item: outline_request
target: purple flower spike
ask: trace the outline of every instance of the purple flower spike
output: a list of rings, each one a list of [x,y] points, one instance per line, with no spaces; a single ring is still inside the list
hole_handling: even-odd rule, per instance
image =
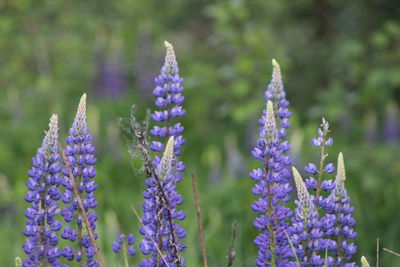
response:
[[[293,167],[293,174],[298,196],[297,200],[295,200],[296,208],[294,212],[294,216],[292,218],[292,223],[290,227],[288,227],[288,234],[296,251],[291,253],[294,258],[294,252],[301,262],[301,266],[324,266],[324,262],[323,258],[316,254],[320,251],[325,251],[323,236],[323,232],[320,228],[320,224],[318,218],[318,212],[314,204],[314,197],[310,195],[304,182],[297,169]],[[295,263],[293,260],[291,264]]]
[[[252,205],[251,208],[260,215],[254,220],[254,225],[260,232],[254,241],[255,244],[258,248],[258,257],[256,261],[256,266],[266,266],[270,264],[278,266],[287,266],[291,250],[285,232],[288,225],[288,219],[292,216],[292,212],[283,205],[290,200],[291,187],[289,183],[290,174],[286,167],[291,166],[291,161],[289,157],[284,154],[289,151],[290,147],[286,141],[282,140],[286,135],[286,129],[290,124],[288,120],[291,114],[288,109],[289,103],[285,98],[281,77],[280,68],[277,62],[272,60],[273,70],[272,79],[265,94],[267,105],[259,122],[261,126],[257,145],[251,153],[253,157],[262,163],[262,168],[254,169],[249,175],[256,183],[252,190],[253,194],[259,197]]]
[[[69,131],[69,135],[66,140],[67,145],[65,149],[65,154],[67,158],[67,162],[71,169],[83,203],[92,230],[97,239],[96,228],[96,222],[98,218],[93,210],[97,206],[97,202],[95,192],[98,186],[94,180],[96,173],[94,166],[97,160],[94,155],[95,149],[92,143],[92,137],[89,132],[87,125],[86,112],[86,93],[81,98],[73,124]],[[98,263],[94,260],[95,250],[88,234],[84,231],[83,220],[73,188],[67,168],[63,168],[64,178],[62,182],[66,190],[61,197],[62,201],[67,204],[61,212],[66,222],[70,222],[74,221],[74,225],[66,227],[65,231],[61,237],[69,240],[73,242],[77,240],[77,247],[75,257],[76,261],[81,262],[85,257],[87,266],[97,266]],[[70,252],[64,252],[67,259],[70,258]]]
[[[33,166],[28,172],[29,178],[26,184],[29,191],[26,195],[25,200],[32,205],[24,212],[27,218],[26,227],[23,231],[27,242],[23,245],[23,249],[27,256],[22,266],[37,266],[44,265],[59,266],[60,263],[58,259],[62,253],[58,248],[58,238],[57,233],[63,226],[54,218],[61,212],[57,202],[60,198],[61,194],[58,188],[61,182],[60,173],[61,169],[59,148],[58,141],[58,119],[57,115],[53,115],[50,120],[49,129],[46,133],[41,147],[37,150],[37,154],[32,160]]]
[[[177,260],[177,253],[174,251],[182,252],[186,245],[181,241],[186,235],[186,231],[175,221],[183,221],[187,215],[177,207],[183,203],[183,197],[177,192],[176,187],[182,178],[182,173],[186,166],[176,158],[181,154],[181,148],[185,141],[182,135],[184,128],[181,123],[175,121],[180,117],[184,116],[186,112],[182,106],[184,100],[182,84],[183,80],[179,75],[179,70],[174,51],[171,43],[165,42],[166,50],[167,50],[164,65],[159,76],[155,79],[156,85],[153,94],[155,97],[155,105],[158,109],[152,115],[152,119],[156,123],[150,131],[151,135],[159,140],[151,142],[150,148],[153,152],[160,153],[164,150],[164,155],[162,158],[158,155],[154,157],[153,163],[154,165],[163,190],[167,198],[169,207],[165,207],[165,202],[154,178],[148,178],[146,181],[147,188],[143,195],[145,200],[142,206],[144,214],[142,219],[143,225],[139,232],[145,237],[139,244],[142,254],[151,256],[144,259],[139,266],[164,266],[167,260],[168,265],[173,266],[178,260],[183,263],[184,259],[180,257]],[[160,257],[156,247],[154,245],[153,241],[159,245],[159,250],[163,253],[163,257]],[[130,253],[134,254],[134,249],[128,249]],[[168,211],[169,210],[172,218],[169,218]],[[172,234],[171,231],[171,221],[172,223]]]
[[[344,184],[346,178],[344,161],[342,153],[339,153],[338,160],[338,167],[335,181],[336,187],[332,192],[329,198],[333,205],[332,209],[325,211],[336,219],[332,228],[336,230],[331,234],[336,240],[338,244],[336,252],[338,266],[343,265],[356,266],[354,262],[351,262],[353,256],[356,252],[357,246],[352,242],[356,237],[356,233],[353,229],[355,225],[355,221],[352,215],[354,209],[351,205],[351,201]]]
[[[315,164],[310,163],[303,169],[311,176],[306,181],[306,185],[308,189],[316,189],[315,200],[314,206],[318,209],[319,207],[326,208],[331,204],[329,200],[325,198],[322,192],[325,191],[331,192],[335,187],[335,182],[331,179],[327,179],[326,175],[329,175],[335,172],[335,167],[332,163],[324,164],[327,156],[326,151],[326,147],[333,143],[333,139],[330,137],[328,137],[329,131],[329,124],[326,119],[322,118],[322,122],[318,131],[318,137],[312,139],[312,144],[320,149],[320,163],[318,169]]]
[[[345,173],[342,153],[339,154],[338,162],[337,175],[335,181],[327,177],[335,172],[335,167],[332,163],[324,164],[327,156],[325,148],[333,143],[332,138],[328,137],[329,129],[329,123],[323,118],[321,126],[318,130],[318,137],[313,139],[312,143],[320,149],[320,163],[318,169],[315,165],[310,163],[305,167],[305,171],[311,176],[303,183],[299,173],[294,169],[293,171],[299,196],[296,202],[297,207],[288,232],[291,240],[295,248],[296,255],[300,259],[302,266],[325,266],[324,254],[328,253],[327,258],[327,266],[357,266],[357,264],[351,261],[357,247],[352,241],[356,236],[354,229],[355,221],[352,216],[353,208],[350,204],[350,199],[344,187]],[[307,189],[315,191],[315,196],[308,193]]]

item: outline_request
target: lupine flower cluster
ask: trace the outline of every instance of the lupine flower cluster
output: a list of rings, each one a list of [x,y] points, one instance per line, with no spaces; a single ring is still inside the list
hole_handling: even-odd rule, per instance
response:
[[[42,145],[33,161],[33,166],[29,173],[27,185],[29,191],[25,197],[26,202],[32,203],[25,213],[28,219],[24,233],[27,238],[23,248],[28,256],[22,265],[27,266],[69,266],[63,262],[77,262],[81,266],[102,267],[103,265],[96,242],[98,235],[96,231],[96,222],[98,218],[94,210],[98,204],[96,199],[95,192],[98,186],[94,179],[96,172],[94,167],[96,160],[94,155],[95,149],[92,143],[92,137],[88,131],[86,117],[86,93],[80,101],[75,119],[69,131],[65,149],[59,148],[57,118],[56,114],[51,118],[50,129],[46,134]],[[156,110],[152,115],[153,121],[157,123],[151,130],[151,135],[156,138],[149,147],[153,152],[160,153],[165,149],[163,156],[157,155],[152,160],[144,195],[142,226],[139,231],[144,237],[139,246],[143,255],[152,255],[143,259],[139,266],[182,266],[186,263],[180,253],[186,248],[182,240],[187,234],[177,222],[185,219],[186,214],[177,208],[184,200],[175,188],[181,180],[185,165],[176,159],[181,153],[181,146],[186,142],[181,134],[184,128],[179,122],[173,124],[173,119],[184,115],[182,89],[183,80],[179,75],[179,71],[172,45],[165,41],[167,52],[161,73],[156,79],[156,87],[154,91]],[[135,238],[131,234],[126,238],[122,235],[112,245],[114,252],[118,252],[126,245],[127,253],[132,256],[136,253],[133,243]],[[72,243],[63,248],[58,247],[59,237]],[[57,220],[56,216],[64,218],[64,225]],[[60,190],[60,184],[64,189]]]
[[[93,210],[98,205],[94,193],[98,186],[93,179],[97,173],[93,166],[96,162],[92,140],[86,125],[86,97],[84,93],[79,104],[77,114],[66,141],[67,145],[64,152],[59,145],[58,134],[58,115],[53,115],[50,120],[50,128],[45,137],[41,148],[38,149],[37,155],[33,159],[33,168],[28,172],[29,178],[27,184],[29,191],[25,197],[26,201],[33,204],[25,212],[27,219],[26,228],[23,232],[27,239],[27,243],[23,245],[24,250],[28,256],[22,266],[69,266],[61,263],[61,256],[69,262],[83,262],[85,257],[85,266],[99,266],[98,262],[94,259],[96,248],[88,234],[84,232],[83,212],[90,224],[91,231],[95,232],[95,224],[97,217]],[[76,243],[77,250],[70,246],[58,248],[59,237]],[[62,215],[65,222],[64,228],[59,220]],[[84,210],[79,207],[80,200]],[[79,197],[75,193],[79,191]],[[93,234],[96,239],[97,234]],[[61,184],[64,189],[60,188]]]
[[[157,177],[149,177],[146,181],[146,190],[143,194],[145,201],[143,204],[143,209],[144,215],[142,219],[143,226],[139,232],[145,237],[140,243],[141,252],[145,255],[151,255],[151,257],[143,260],[140,266],[165,266],[165,259],[169,265],[174,264],[184,264],[184,259],[177,254],[185,249],[185,244],[181,241],[186,235],[184,229],[174,221],[185,219],[186,215],[183,211],[177,209],[178,205],[182,204],[183,199],[176,189],[177,184],[181,181],[183,172],[185,165],[180,161],[176,161],[176,157],[180,155],[180,148],[186,142],[181,134],[184,129],[181,123],[173,123],[172,119],[183,116],[186,112],[181,106],[184,100],[182,94],[183,88],[182,86],[183,80],[179,75],[179,70],[173,48],[170,43],[165,42],[167,51],[164,65],[159,76],[155,79],[156,85],[153,93],[156,98],[155,104],[158,109],[151,116],[156,125],[152,128],[150,132],[152,136],[157,138],[161,141],[153,141],[149,149],[157,153],[163,152],[165,140],[169,138],[163,157],[156,155],[154,158],[153,163],[157,171]],[[160,179],[162,193],[154,179]],[[162,259],[158,250],[166,254]]]
[[[335,183],[336,187],[335,188],[328,197],[331,204],[329,209],[325,209],[325,213],[333,215],[335,219],[331,219],[334,221],[333,229],[331,236],[336,239],[337,246],[334,252],[337,257],[336,265],[343,265],[346,261],[350,261],[355,253],[357,248],[353,241],[356,237],[356,232],[354,231],[355,221],[352,214],[354,209],[351,204],[351,199],[348,194],[344,184],[346,178],[344,161],[342,152],[339,155],[337,164],[338,168]],[[348,266],[355,265],[355,263],[349,263]]]
[[[96,159],[94,155],[95,149],[92,143],[92,137],[88,131],[86,119],[86,94],[84,94],[80,101],[75,119],[69,131],[69,135],[66,140],[67,145],[64,152],[68,162],[66,162],[71,170],[86,212],[92,230],[97,239],[95,222],[98,218],[93,209],[97,206],[96,197],[94,193],[97,188],[97,185],[93,178],[97,175],[94,166]],[[64,177],[63,184],[66,189],[61,199],[66,205],[61,213],[66,223],[72,223],[72,226],[69,225],[65,227],[61,237],[72,242],[77,242],[76,254],[73,248],[68,246],[64,250],[63,256],[71,262],[75,257],[77,262],[82,262],[86,257],[86,263],[90,266],[95,266],[99,263],[93,258],[96,252],[88,233],[84,232],[83,218],[82,211],[80,210],[77,198],[74,194],[74,188],[68,173],[68,169],[64,167],[63,171]]]
[[[55,217],[61,212],[57,201],[62,197],[59,189],[61,178],[60,174],[61,166],[59,162],[60,156],[58,141],[58,119],[57,115],[53,115],[50,120],[49,129],[46,134],[41,147],[38,150],[36,156],[32,159],[33,167],[28,171],[29,178],[26,184],[29,191],[25,196],[25,200],[32,205],[25,211],[25,215],[28,220],[23,233],[27,238],[23,248],[27,256],[26,260],[23,262],[23,266],[42,266],[49,264],[53,266],[58,266],[59,262],[58,258],[61,256],[61,252],[57,245],[59,241],[57,233],[63,227]]]
[[[260,126],[258,140],[251,154],[260,164],[260,168],[254,169],[249,175],[255,182],[252,192],[257,198],[251,206],[257,216],[253,223],[259,232],[254,242],[258,249],[257,266],[341,266],[350,267],[358,265],[352,260],[357,248],[354,242],[356,235],[351,200],[344,185],[346,177],[343,154],[338,154],[337,171],[333,163],[326,163],[328,147],[333,145],[333,140],[329,135],[329,123],[323,118],[317,137],[310,142],[320,150],[319,164],[308,163],[304,168],[307,177],[304,181],[296,167],[289,171],[292,162],[288,154],[290,146],[286,138],[286,132],[290,125],[289,119],[291,115],[283,86],[280,65],[273,59],[272,79],[265,93],[266,105],[259,122]],[[98,218],[94,210],[98,205],[95,194],[98,186],[94,179],[96,175],[93,139],[88,130],[86,114],[86,93],[81,98],[64,150],[58,140],[58,116],[53,115],[41,146],[32,160],[32,167],[28,173],[26,201],[31,205],[24,211],[27,221],[23,233],[27,240],[22,246],[27,256],[21,264],[25,267],[41,266],[67,267],[71,264],[83,267],[105,267],[97,243],[96,223]],[[185,115],[182,79],[179,75],[179,69],[172,45],[165,41],[166,57],[160,74],[155,80],[156,86],[153,91],[156,109],[151,115],[154,124],[150,131],[153,141],[148,145],[146,132],[147,124],[143,128],[133,117],[132,128],[137,140],[133,147],[140,151],[146,175],[142,218],[138,215],[141,226],[139,232],[143,237],[138,244],[143,257],[138,266],[145,267],[165,266],[178,267],[185,266],[185,259],[181,256],[186,246],[183,242],[187,232],[178,223],[186,218],[186,213],[178,208],[183,202],[183,198],[177,191],[177,186],[181,180],[185,166],[178,158],[185,141],[182,135],[184,128],[177,119]],[[124,256],[125,266],[129,267],[128,256],[136,256],[134,234],[121,235],[112,244],[112,250]],[[298,191],[294,209],[289,208],[293,183]],[[59,238],[64,239],[65,247],[60,247]]]
[[[255,227],[262,232],[255,238],[255,243],[259,249],[258,258],[256,262],[257,266],[264,266],[268,263],[275,264],[282,266],[286,264],[286,259],[291,252],[289,244],[284,232],[287,227],[287,220],[292,215],[292,211],[283,205],[290,200],[291,187],[289,183],[290,174],[286,167],[291,165],[291,161],[289,157],[284,154],[289,151],[290,147],[287,142],[282,140],[286,136],[285,129],[289,127],[288,117],[291,115],[287,108],[289,104],[285,97],[281,80],[281,76],[279,66],[274,59],[274,70],[271,83],[265,95],[268,102],[262,117],[259,121],[261,126],[259,138],[256,146],[252,152],[253,157],[261,161],[263,167],[252,171],[249,176],[257,183],[251,192],[260,198],[253,203],[252,209],[259,214],[254,223]],[[275,114],[272,101],[274,101],[279,113]],[[276,120],[281,123],[277,125]]]
[[[296,207],[293,211],[285,205],[290,200],[290,175],[286,168],[292,164],[290,158],[284,155],[290,148],[288,142],[283,140],[286,135],[285,129],[289,127],[289,118],[291,114],[288,109],[289,103],[285,98],[279,66],[274,59],[272,80],[265,94],[267,107],[259,121],[261,125],[259,139],[251,155],[262,163],[262,168],[253,170],[249,176],[257,182],[252,191],[259,199],[250,207],[261,215],[255,219],[254,225],[261,232],[254,241],[258,249],[257,266],[327,266],[357,266],[351,260],[356,250],[356,246],[351,242],[356,236],[354,229],[355,222],[352,216],[353,209],[350,204],[350,200],[344,187],[344,169],[342,154],[339,155],[339,167],[335,181],[329,178],[336,170],[332,163],[325,163],[327,156],[325,149],[333,144],[333,139],[328,137],[329,129],[329,124],[324,118],[318,132],[318,137],[312,139],[312,145],[320,148],[320,159],[319,166],[309,163],[304,169],[309,176],[304,182],[297,170],[293,167],[293,175],[299,199],[295,200]],[[280,128],[277,127],[276,119],[280,120]],[[277,109],[276,115],[273,108]]]

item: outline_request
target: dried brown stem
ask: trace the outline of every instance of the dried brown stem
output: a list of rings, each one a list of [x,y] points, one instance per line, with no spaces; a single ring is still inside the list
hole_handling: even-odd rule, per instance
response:
[[[227,266],[230,267],[234,266],[233,265],[234,260],[236,255],[235,252],[235,242],[237,235],[237,222],[235,221],[233,221],[232,226],[232,240],[231,245],[229,249],[229,251],[227,255],[228,262]]]
[[[377,238],[376,254],[376,267],[379,267],[379,238]]]
[[[96,239],[94,236],[93,229],[92,231],[91,225],[88,219],[87,214],[85,209],[77,186],[70,166],[66,157],[63,149],[61,145],[62,144],[59,144],[61,152],[62,157],[63,157],[66,168],[67,168],[71,183],[73,187],[76,198],[81,212],[82,217],[83,217],[86,228],[91,240],[93,246],[96,252],[96,257],[100,267],[104,267],[104,263],[98,247]]]
[[[382,249],[396,256],[400,257],[400,254],[389,249],[385,248]]]
[[[204,267],[208,267],[207,257],[206,248],[204,237],[204,232],[203,228],[201,212],[200,203],[197,184],[196,177],[193,172],[192,174],[191,172],[192,179],[192,183],[194,196],[196,210],[196,214],[198,223],[198,227],[201,244],[202,249],[203,265]]]

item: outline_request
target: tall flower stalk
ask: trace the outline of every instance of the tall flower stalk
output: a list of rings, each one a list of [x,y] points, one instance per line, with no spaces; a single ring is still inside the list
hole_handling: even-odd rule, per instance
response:
[[[318,253],[321,247],[323,234],[320,228],[319,215],[315,203],[315,196],[310,195],[302,178],[297,169],[293,167],[293,175],[298,195],[297,200],[295,200],[296,207],[292,219],[292,223],[288,229],[291,241],[295,249],[294,253],[300,261],[301,266],[324,266],[324,260]],[[290,263],[295,266],[295,261]]]
[[[285,129],[289,127],[288,119],[290,116],[288,109],[289,103],[285,98],[285,94],[281,79],[280,67],[274,59],[272,80],[265,94],[267,105],[259,122],[261,126],[257,145],[252,152],[252,156],[262,163],[262,168],[254,169],[249,175],[256,183],[252,190],[253,194],[259,197],[251,206],[253,210],[259,214],[254,223],[255,227],[261,232],[254,241],[258,249],[258,257],[256,261],[257,266],[285,266],[287,259],[290,255],[291,251],[285,232],[290,217],[292,213],[288,208],[283,205],[290,200],[291,187],[289,183],[290,174],[286,168],[291,165],[291,161],[289,157],[285,155],[290,148],[287,142],[282,140],[286,135]],[[274,112],[274,106],[278,109],[277,113]]]
[[[69,135],[66,140],[67,145],[64,152],[66,157],[65,168],[63,169],[64,177],[63,184],[66,189],[61,198],[66,205],[61,213],[65,221],[73,224],[65,227],[61,237],[72,242],[77,241],[75,248],[68,246],[63,250],[63,256],[70,261],[76,260],[80,266],[84,266],[84,261],[89,266],[99,266],[101,263],[94,259],[98,249],[96,244],[93,244],[93,238],[97,240],[96,227],[95,223],[98,218],[93,209],[97,206],[96,197],[94,193],[97,188],[97,184],[94,180],[96,173],[94,166],[96,159],[94,155],[95,149],[92,143],[92,137],[88,131],[86,119],[86,93],[81,98],[73,124],[69,131]],[[90,227],[90,231],[85,230],[84,225]],[[91,239],[90,233],[93,235]]]
[[[58,143],[58,119],[57,115],[53,115],[50,120],[49,129],[46,134],[41,147],[37,150],[37,154],[32,160],[33,166],[28,172],[29,178],[26,184],[29,191],[25,196],[25,200],[33,205],[24,212],[27,218],[26,227],[23,232],[27,238],[23,248],[27,256],[26,260],[23,262],[23,266],[58,266],[60,263],[58,258],[61,256],[61,252],[57,246],[59,241],[57,233],[62,227],[61,223],[54,218],[61,211],[57,202],[60,198],[61,194],[58,188],[60,184],[60,173],[61,169],[59,148]]]
[[[352,214],[354,209],[351,204],[351,199],[348,194],[344,184],[346,179],[345,167],[344,163],[343,154],[339,152],[337,167],[337,173],[335,181],[336,187],[330,194],[329,199],[332,204],[329,209],[326,210],[326,213],[336,217],[335,223],[333,226],[333,231],[331,235],[335,240],[337,244],[337,248],[335,250],[335,255],[337,259],[335,263],[339,266],[343,265],[348,267],[357,265],[352,260],[353,255],[356,253],[357,247],[353,242],[357,235],[353,228],[355,225],[355,221]]]
[[[180,161],[175,158],[181,154],[180,148],[186,142],[181,134],[184,129],[181,123],[173,123],[173,119],[184,116],[185,110],[181,107],[184,100],[182,94],[183,88],[182,86],[183,80],[179,75],[179,70],[173,48],[170,43],[164,42],[167,50],[164,65],[159,76],[155,79],[156,87],[153,92],[156,99],[155,103],[157,110],[151,116],[156,125],[152,128],[150,132],[152,136],[158,139],[151,143],[150,148],[153,152],[160,153],[165,149],[164,155],[162,158],[157,154],[152,161],[155,168],[155,175],[150,175],[146,181],[146,190],[143,194],[145,201],[143,204],[143,209],[144,215],[142,219],[143,226],[139,232],[145,237],[140,243],[141,252],[145,255],[151,255],[151,257],[143,260],[139,266],[165,266],[165,259],[170,264],[180,266],[184,264],[184,259],[180,256],[180,252],[185,248],[185,244],[181,240],[186,236],[186,232],[175,220],[182,221],[187,215],[182,211],[177,209],[179,205],[183,203],[183,199],[176,189],[177,184],[181,181],[185,165]],[[166,254],[162,257],[159,255],[159,251]],[[156,243],[157,247],[153,244]]]
[[[318,130],[318,137],[312,139],[312,145],[320,149],[320,158],[318,168],[315,164],[309,163],[304,169],[309,176],[304,183],[298,172],[294,168],[293,172],[298,193],[307,191],[310,200],[308,204],[304,202],[301,205],[301,194],[296,202],[297,207],[289,231],[291,241],[295,248],[297,256],[301,259],[302,266],[357,266],[352,262],[348,262],[356,251],[356,247],[351,241],[357,235],[352,228],[355,222],[352,216],[353,209],[350,205],[350,200],[344,187],[345,173],[342,153],[339,153],[337,174],[334,182],[329,176],[335,172],[335,166],[331,163],[326,163],[327,154],[325,149],[333,144],[332,138],[328,137],[329,129],[329,124],[323,117],[321,126]],[[298,211],[308,209],[308,216],[301,215]]]

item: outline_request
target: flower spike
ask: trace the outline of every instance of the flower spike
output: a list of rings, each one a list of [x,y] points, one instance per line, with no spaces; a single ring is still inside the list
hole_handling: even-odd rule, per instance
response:
[[[311,202],[310,196],[308,191],[302,178],[298,171],[295,167],[292,167],[293,174],[296,187],[298,196],[298,199],[303,207],[309,207]]]
[[[157,168],[159,177],[163,181],[170,172],[171,172],[172,166],[172,162],[174,158],[174,136],[171,136],[168,141],[167,145],[160,163]]]
[[[60,156],[58,142],[58,119],[57,115],[52,115],[49,125],[49,129],[46,133],[41,147],[37,150],[37,154],[32,160],[33,166],[28,172],[29,178],[26,184],[29,191],[25,196],[25,200],[32,205],[24,212],[27,218],[26,227],[23,232],[26,237],[26,242],[23,246],[24,252],[28,255],[22,266],[41,266],[47,265],[58,266],[60,263],[58,258],[61,256],[61,251],[57,246],[59,242],[57,232],[61,230],[62,226],[60,222],[54,218],[60,213],[58,201],[62,195],[59,190],[61,165],[60,164]]]

